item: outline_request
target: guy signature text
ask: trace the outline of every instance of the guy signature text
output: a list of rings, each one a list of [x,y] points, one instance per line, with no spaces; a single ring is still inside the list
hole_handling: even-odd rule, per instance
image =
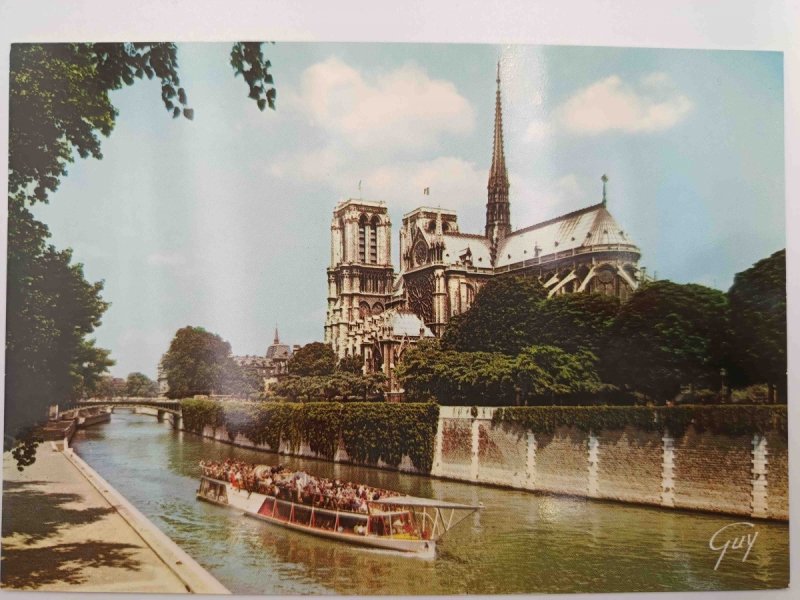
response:
[[[717,570],[723,559],[729,551],[745,550],[740,562],[745,562],[751,551],[758,535],[759,531],[754,531],[755,525],[748,522],[737,522],[723,526],[712,535],[709,541],[709,548],[719,554],[714,569]]]

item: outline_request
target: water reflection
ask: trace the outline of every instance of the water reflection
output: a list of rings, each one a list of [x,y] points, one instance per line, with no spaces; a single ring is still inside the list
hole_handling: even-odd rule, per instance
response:
[[[159,527],[234,592],[256,594],[437,594],[543,592],[591,592],[779,588],[788,583],[788,526],[774,523],[758,523],[759,538],[746,564],[728,557],[715,572],[716,555],[708,549],[708,539],[719,527],[741,519],[662,510],[476,486],[366,468],[263,454],[175,432],[151,417],[115,413],[110,424],[80,432],[73,443],[80,454]],[[282,529],[242,516],[234,511],[194,500],[200,458],[220,460],[229,457],[264,463],[280,462],[327,477],[344,478],[415,495],[467,503],[483,502],[486,508],[449,533],[440,544],[436,561],[426,561],[385,552],[353,547]]]

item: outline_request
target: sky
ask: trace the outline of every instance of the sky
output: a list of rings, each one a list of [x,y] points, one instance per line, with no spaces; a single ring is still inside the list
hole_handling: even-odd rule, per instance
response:
[[[228,63],[230,44],[181,44],[178,53],[181,80],[195,113],[195,120],[171,119],[161,103],[159,85],[147,80],[111,94],[119,113],[113,134],[102,142],[103,160],[77,159],[48,205],[36,206],[34,213],[50,226],[56,247],[72,247],[88,279],[105,281],[104,297],[111,305],[96,333],[98,345],[111,349],[116,377],[138,370],[154,378],[158,361],[179,327],[202,326],[229,341],[235,354],[264,354],[278,325],[283,343],[302,344],[322,339],[326,304],[326,269],[330,260],[330,220],[336,203],[349,197],[386,202],[393,225],[392,247],[396,265],[401,215],[423,204],[457,210],[461,232],[483,231],[494,110],[496,62],[500,60],[506,161],[509,173],[512,226],[521,228],[601,201],[603,173],[608,175],[608,209],[643,252],[640,264],[657,277],[728,290],[736,273],[785,246],[783,100],[783,60],[778,52],[433,44],[280,43],[265,46],[277,87],[277,110],[259,112],[242,79],[235,79]]]

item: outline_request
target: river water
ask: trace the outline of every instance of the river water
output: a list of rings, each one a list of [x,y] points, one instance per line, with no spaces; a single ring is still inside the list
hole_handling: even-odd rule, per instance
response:
[[[709,549],[709,538],[721,527],[748,519],[649,508],[470,485],[374,469],[280,456],[281,463],[321,476],[343,478],[413,495],[467,503],[484,502],[485,509],[463,522],[438,544],[436,560],[427,561],[392,553],[354,547],[279,528],[195,499],[199,460],[231,458],[274,465],[279,456],[238,448],[174,430],[151,416],[115,412],[110,423],[77,432],[72,445],[81,456],[156,525],[235,594],[423,594],[660,591],[746,589],[785,587],[788,583],[788,525],[756,521],[754,529],[738,526],[727,529],[734,535],[759,533],[745,563],[742,550],[729,550],[714,571],[719,554]]]

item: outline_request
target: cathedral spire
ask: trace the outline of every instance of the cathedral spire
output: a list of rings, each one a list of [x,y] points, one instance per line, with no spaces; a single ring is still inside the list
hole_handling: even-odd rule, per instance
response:
[[[274,338],[274,345],[276,345],[280,344],[278,328],[278,327],[276,323]]]
[[[497,244],[511,232],[509,194],[509,184],[504,154],[500,68],[500,64],[498,60],[496,83],[497,83],[496,96],[492,161],[487,188],[488,194],[485,234],[494,247]]]
[[[609,178],[608,178],[606,174],[603,174],[601,178],[602,183],[603,181],[602,198],[602,204],[604,207],[607,203],[607,200],[606,185]]]

